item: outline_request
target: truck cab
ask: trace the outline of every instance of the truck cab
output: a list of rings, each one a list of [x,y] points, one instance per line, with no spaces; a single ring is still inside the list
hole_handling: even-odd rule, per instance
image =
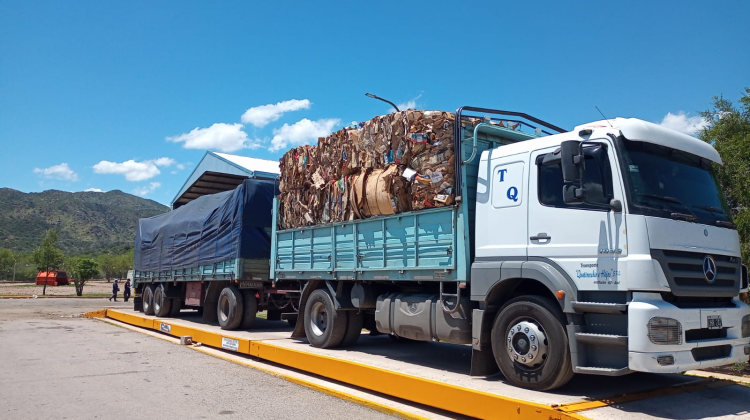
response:
[[[572,372],[615,376],[633,372],[676,372],[747,361],[750,350],[750,314],[738,295],[748,289],[747,268],[741,265],[739,237],[712,169],[722,163],[719,154],[708,144],[693,137],[641,120],[619,118],[577,126],[573,131],[484,150],[479,163],[476,199],[476,221],[475,256],[472,266],[471,297],[480,303],[479,325],[484,315],[494,316],[495,325],[474,329],[474,348],[481,351],[483,342],[491,341],[494,352],[506,353],[516,367],[533,372],[540,358],[550,355],[551,348],[529,344],[547,334],[538,319],[520,317],[499,322],[499,294],[509,293],[520,297],[519,288],[537,289],[540,283],[554,294],[564,315]],[[503,335],[503,344],[482,331]]]

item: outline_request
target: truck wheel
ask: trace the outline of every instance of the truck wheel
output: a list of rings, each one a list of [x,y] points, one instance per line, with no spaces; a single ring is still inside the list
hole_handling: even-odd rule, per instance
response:
[[[172,300],[166,297],[166,295],[163,284],[161,284],[153,291],[153,306],[154,314],[158,317],[168,317],[170,313]]]
[[[217,306],[217,317],[221,328],[225,330],[233,330],[238,328],[242,320],[243,308],[243,303],[240,291],[234,286],[226,286],[220,293]]]
[[[491,342],[494,357],[498,366],[505,377],[511,384],[518,387],[542,391],[550,390],[562,386],[572,378],[572,371],[568,339],[564,328],[565,320],[564,315],[557,304],[539,296],[522,296],[510,300],[496,316],[491,333]]]
[[[244,306],[240,328],[243,329],[250,329],[253,325],[255,321],[257,313],[257,301],[254,290],[250,291],[242,291],[243,305]]]
[[[345,347],[350,346],[356,343],[360,336],[362,332],[363,324],[363,314],[355,311],[347,311],[347,324],[345,334],[343,339],[339,347]]]
[[[144,287],[143,292],[142,298],[143,304],[143,311],[145,315],[154,315],[153,300],[153,293],[154,295],[153,285],[148,285]]]
[[[312,292],[306,304],[305,309],[304,324],[306,336],[311,345],[318,348],[333,348],[338,346],[342,341],[346,332],[347,320],[347,315],[345,311],[337,311],[329,294],[321,288]]]
[[[182,308],[183,304],[183,299],[181,298],[173,298],[171,304],[171,309],[169,315],[171,317],[178,317]]]

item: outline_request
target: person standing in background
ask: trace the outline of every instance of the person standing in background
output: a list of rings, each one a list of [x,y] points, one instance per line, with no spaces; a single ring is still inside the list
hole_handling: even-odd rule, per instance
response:
[[[113,298],[116,303],[117,301],[117,293],[119,290],[118,280],[116,278],[113,283],[113,293],[111,297],[109,299],[111,302]]]
[[[126,281],[124,287],[123,297],[125,302],[127,302],[131,294],[131,284],[130,279],[126,279]]]

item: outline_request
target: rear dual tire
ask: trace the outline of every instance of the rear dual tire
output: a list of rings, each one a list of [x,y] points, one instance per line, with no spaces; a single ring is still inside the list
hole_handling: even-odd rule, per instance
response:
[[[154,293],[154,289],[153,285],[146,285],[143,289],[142,299],[143,305],[143,311],[145,315],[154,315],[153,298]]]
[[[319,289],[312,292],[305,306],[304,323],[306,336],[311,345],[318,348],[326,348],[345,347],[355,344],[361,335],[364,319],[363,314],[353,311],[336,310],[333,300],[329,294],[323,289]]]
[[[226,286],[220,293],[217,306],[217,316],[220,327],[225,330],[233,330],[239,327],[243,319],[242,317],[244,308],[242,296],[238,288],[234,286]]]

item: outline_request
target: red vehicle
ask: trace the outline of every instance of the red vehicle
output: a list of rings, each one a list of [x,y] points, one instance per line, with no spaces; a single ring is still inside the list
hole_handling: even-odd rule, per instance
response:
[[[66,285],[70,283],[70,280],[66,272],[67,271],[40,271],[36,278],[36,285],[44,285],[53,286]]]

